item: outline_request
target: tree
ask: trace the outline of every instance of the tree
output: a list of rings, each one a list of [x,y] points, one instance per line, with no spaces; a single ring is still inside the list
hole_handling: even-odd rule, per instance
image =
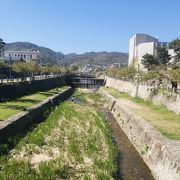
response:
[[[146,53],[142,58],[142,63],[145,68],[149,70],[147,71],[154,69],[154,67],[158,65],[159,64],[158,61],[153,55]]]
[[[6,75],[7,65],[2,61],[0,61],[0,76],[5,76]]]
[[[163,65],[168,63],[170,59],[171,59],[169,54],[168,53],[168,52],[165,47],[157,47],[157,53],[156,58],[157,60],[159,65]]]
[[[143,73],[142,76],[142,80],[146,81],[149,80],[153,80],[161,78],[160,77],[159,71],[155,70],[151,70],[153,71],[148,71],[147,73]]]
[[[166,67],[165,65],[169,62],[170,58],[170,55],[169,55],[167,50],[166,47],[159,47],[161,46],[157,47],[156,51],[157,49],[157,52],[156,57],[150,54],[145,54],[142,59],[142,63],[147,70],[148,68],[148,71],[153,70],[155,67],[156,69],[156,66]]]
[[[20,74],[24,79],[25,74],[27,74],[27,72],[26,63],[24,62],[20,62],[12,64],[12,70],[17,73]]]
[[[176,81],[180,81],[180,68],[178,69],[174,69],[170,71],[170,75],[172,78],[172,80]]]
[[[4,50],[4,46],[7,44],[0,38],[0,59]]]
[[[134,78],[137,74],[137,69],[132,66],[131,66],[127,68],[126,68],[125,72],[126,70],[126,76],[124,76],[130,79],[134,79]]]
[[[126,78],[127,79],[134,79],[135,75],[136,77],[137,72],[136,68],[133,67],[133,65],[127,68],[109,68],[106,72],[107,75],[111,77],[114,77],[122,79]]]
[[[40,66],[40,71],[41,73],[46,75],[46,76],[51,73],[51,68],[48,66],[42,66],[41,68]]]
[[[72,65],[71,67],[72,71],[77,71],[79,69],[77,65]]]
[[[171,62],[168,64],[171,69],[175,70],[176,69],[180,69],[180,61],[176,61],[178,60],[176,59],[172,62]]]
[[[5,63],[2,61],[0,61],[0,68],[5,66]]]
[[[52,66],[50,69],[50,73],[59,74],[63,71],[62,70],[61,67],[57,66]]]
[[[170,50],[171,48],[172,50],[173,48],[177,55],[180,55],[180,39],[176,38],[178,39],[172,41],[169,45]]]
[[[27,73],[28,72],[26,67],[26,63],[24,62],[17,62],[19,63],[15,63],[12,65],[12,69],[14,72],[21,73]]]
[[[169,45],[169,48],[174,49],[174,51],[176,54],[176,55],[173,62],[170,63],[170,67],[173,69],[177,69],[180,68],[180,39],[176,38],[178,39],[172,41]]]
[[[41,70],[39,70],[39,66],[36,64],[32,62],[27,62],[29,63],[25,62],[17,62],[19,63],[14,63],[12,67],[13,71],[14,71],[18,73],[20,73],[24,76],[25,74],[31,76],[33,78],[35,73],[37,73]]]
[[[35,63],[33,62],[30,62],[26,63],[27,72],[30,73],[32,78],[34,77],[34,74],[39,72],[40,70],[39,66]]]

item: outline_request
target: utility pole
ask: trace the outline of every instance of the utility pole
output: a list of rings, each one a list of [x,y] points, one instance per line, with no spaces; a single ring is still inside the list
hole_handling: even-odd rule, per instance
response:
[[[9,77],[10,81],[12,77],[11,64],[12,60],[10,56],[9,61]]]

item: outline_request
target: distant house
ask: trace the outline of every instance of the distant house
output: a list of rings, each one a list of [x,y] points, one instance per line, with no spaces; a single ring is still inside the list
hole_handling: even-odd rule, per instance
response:
[[[127,67],[127,63],[113,63],[111,66],[111,67],[116,68],[123,68]]]
[[[130,39],[129,44],[129,58],[128,65],[132,65],[133,64],[135,66],[139,66],[140,69],[144,69],[142,64],[141,63],[142,57],[147,53],[152,55],[156,55],[156,49],[158,46],[165,47],[168,49],[169,43],[167,42],[159,42],[158,38],[145,34],[136,34]]]
[[[40,56],[40,52],[38,51],[29,51],[31,50],[27,51],[18,51],[10,50],[6,50],[4,53],[4,60],[13,60],[11,61],[22,60],[27,61],[34,60],[38,59]]]

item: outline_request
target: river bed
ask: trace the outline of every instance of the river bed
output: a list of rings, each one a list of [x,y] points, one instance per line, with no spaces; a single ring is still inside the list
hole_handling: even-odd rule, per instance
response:
[[[103,110],[103,112],[105,115],[107,122],[109,123],[112,130],[114,140],[117,145],[118,151],[119,151],[117,159],[117,162],[118,170],[115,178],[117,179],[126,180],[154,180],[154,178],[151,173],[149,169],[140,156],[132,144],[122,130],[111,113],[108,111]]]
[[[117,173],[116,173],[114,178],[118,180],[154,180],[154,178],[151,173],[151,172],[141,157],[132,144],[122,130],[113,116],[110,111],[101,107],[100,108],[104,115],[106,120],[110,126],[111,127],[113,140],[117,147],[118,151],[118,155],[116,163],[117,163]],[[83,105],[83,103],[80,99],[73,96],[67,100],[76,104]]]

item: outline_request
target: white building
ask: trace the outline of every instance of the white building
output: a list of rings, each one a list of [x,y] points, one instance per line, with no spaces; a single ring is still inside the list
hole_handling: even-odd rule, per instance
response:
[[[145,34],[136,34],[130,39],[129,44],[129,58],[128,65],[134,65],[135,67],[139,66],[140,69],[143,69],[143,67],[141,63],[142,57],[147,53],[153,55],[157,54],[156,53],[156,47],[159,46],[168,47],[168,43],[164,42],[160,42],[157,40],[159,39],[152,36]]]
[[[20,51],[6,50],[4,53],[4,59],[7,60],[11,60],[9,59],[14,60],[23,60],[28,61],[33,59],[35,60],[39,58],[40,56],[40,52],[38,51]]]
[[[175,49],[168,49],[168,53],[170,56],[171,57],[170,62],[172,62],[176,59],[175,58],[177,55],[174,50]]]

